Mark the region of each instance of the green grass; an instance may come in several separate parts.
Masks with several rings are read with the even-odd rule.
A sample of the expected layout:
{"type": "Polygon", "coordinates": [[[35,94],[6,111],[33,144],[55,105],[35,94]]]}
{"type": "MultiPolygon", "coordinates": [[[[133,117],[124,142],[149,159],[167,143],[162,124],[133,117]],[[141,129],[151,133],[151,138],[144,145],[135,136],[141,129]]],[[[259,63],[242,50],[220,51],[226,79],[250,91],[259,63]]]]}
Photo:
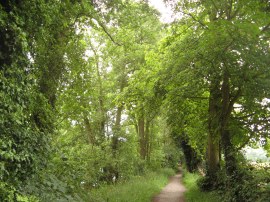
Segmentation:
{"type": "Polygon", "coordinates": [[[213,192],[201,192],[197,184],[197,180],[201,177],[199,174],[184,172],[183,178],[183,182],[187,190],[185,193],[185,196],[186,202],[215,202],[220,201],[220,200],[217,193],[213,192]]]}
{"type": "Polygon", "coordinates": [[[124,182],[114,185],[108,185],[92,191],[90,194],[93,201],[100,202],[150,202],[152,197],[156,194],[160,192],[162,188],[166,185],[168,181],[168,177],[173,175],[174,171],[171,169],[163,169],[157,172],[149,172],[143,176],[138,176],[134,177],[128,181],[124,182]]]}

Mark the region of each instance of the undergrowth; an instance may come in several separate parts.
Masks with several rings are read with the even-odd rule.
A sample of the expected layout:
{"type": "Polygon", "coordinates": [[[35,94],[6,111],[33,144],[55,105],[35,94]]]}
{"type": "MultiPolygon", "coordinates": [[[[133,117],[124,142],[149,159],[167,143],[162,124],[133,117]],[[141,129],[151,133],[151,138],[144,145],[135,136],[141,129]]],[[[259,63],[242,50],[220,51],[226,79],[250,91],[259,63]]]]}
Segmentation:
{"type": "Polygon", "coordinates": [[[162,169],[157,172],[148,172],[141,176],[133,176],[130,180],[121,182],[117,184],[113,185],[108,185],[100,187],[102,188],[95,189],[90,192],[90,197],[89,201],[102,202],[127,202],[125,201],[134,202],[149,202],[154,195],[159,193],[163,187],[168,183],[168,177],[173,175],[174,171],[171,169],[165,168],[167,169],[162,169]]]}
{"type": "Polygon", "coordinates": [[[236,202],[240,201],[247,202],[254,202],[252,201],[261,202],[269,202],[270,194],[270,172],[268,167],[264,168],[258,168],[247,165],[243,165],[239,170],[240,176],[235,175],[227,178],[223,177],[223,181],[220,186],[218,191],[223,197],[223,202],[236,202]]]}
{"type": "Polygon", "coordinates": [[[184,172],[183,177],[183,183],[187,190],[184,195],[185,195],[185,198],[186,202],[215,202],[220,201],[220,200],[217,193],[215,192],[202,192],[199,188],[197,184],[197,181],[202,177],[198,174],[194,173],[184,172]]]}
{"type": "Polygon", "coordinates": [[[269,202],[270,194],[270,174],[269,167],[261,167],[251,166],[247,164],[240,165],[232,176],[228,177],[223,169],[218,174],[216,180],[216,184],[215,191],[209,192],[210,190],[207,183],[208,179],[207,178],[203,178],[196,174],[185,173],[184,177],[184,181],[185,185],[188,189],[186,193],[186,201],[188,202],[192,201],[205,202],[217,201],[218,197],[215,196],[222,196],[218,201],[226,202],[269,202]],[[200,190],[209,190],[205,192],[200,190]]]}

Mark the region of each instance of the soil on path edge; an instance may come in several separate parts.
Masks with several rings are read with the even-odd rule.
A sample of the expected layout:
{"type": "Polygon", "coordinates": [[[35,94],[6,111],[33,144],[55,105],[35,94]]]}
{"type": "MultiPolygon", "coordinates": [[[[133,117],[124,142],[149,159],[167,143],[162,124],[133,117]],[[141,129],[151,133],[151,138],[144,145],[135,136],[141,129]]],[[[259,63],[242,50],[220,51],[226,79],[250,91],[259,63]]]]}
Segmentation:
{"type": "Polygon", "coordinates": [[[169,182],[162,190],[157,196],[153,197],[152,202],[184,202],[184,193],[186,189],[185,188],[181,182],[182,175],[180,170],[176,175],[170,178],[169,182]]]}

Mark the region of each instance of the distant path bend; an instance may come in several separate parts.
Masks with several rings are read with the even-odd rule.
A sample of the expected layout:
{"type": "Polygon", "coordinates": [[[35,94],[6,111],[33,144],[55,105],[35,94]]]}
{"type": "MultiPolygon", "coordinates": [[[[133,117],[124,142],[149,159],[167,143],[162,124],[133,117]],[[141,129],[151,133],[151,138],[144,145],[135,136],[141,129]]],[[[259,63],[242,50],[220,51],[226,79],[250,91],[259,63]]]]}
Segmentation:
{"type": "Polygon", "coordinates": [[[153,197],[152,202],[184,202],[184,193],[186,190],[182,183],[181,184],[182,174],[179,168],[179,172],[174,176],[170,178],[169,182],[162,190],[157,196],[153,197]]]}

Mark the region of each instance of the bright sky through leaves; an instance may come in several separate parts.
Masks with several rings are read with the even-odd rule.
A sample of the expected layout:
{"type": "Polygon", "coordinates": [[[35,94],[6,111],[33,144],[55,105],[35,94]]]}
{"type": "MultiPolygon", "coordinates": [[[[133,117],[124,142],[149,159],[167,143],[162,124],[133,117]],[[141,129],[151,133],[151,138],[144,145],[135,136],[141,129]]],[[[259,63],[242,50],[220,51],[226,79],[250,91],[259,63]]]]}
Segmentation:
{"type": "Polygon", "coordinates": [[[172,13],[173,15],[173,13],[170,7],[167,7],[163,1],[164,0],[150,0],[149,3],[161,13],[161,21],[165,23],[169,23],[173,21],[172,13]]]}

